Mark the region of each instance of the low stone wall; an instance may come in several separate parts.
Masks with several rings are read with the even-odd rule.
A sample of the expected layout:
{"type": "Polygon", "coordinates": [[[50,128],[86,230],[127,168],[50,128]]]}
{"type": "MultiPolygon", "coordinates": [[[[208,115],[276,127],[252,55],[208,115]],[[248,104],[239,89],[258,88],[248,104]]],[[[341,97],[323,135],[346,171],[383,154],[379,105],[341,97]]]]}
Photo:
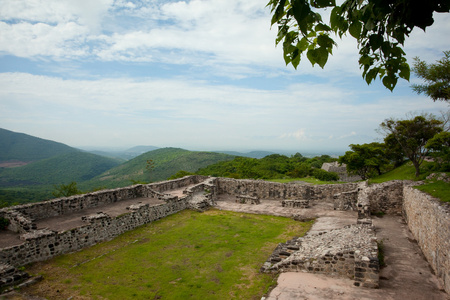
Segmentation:
{"type": "Polygon", "coordinates": [[[356,189],[357,185],[356,183],[321,185],[288,184],[287,184],[258,180],[241,180],[226,178],[218,178],[218,190],[219,194],[240,195],[246,195],[268,200],[278,200],[301,199],[308,200],[333,201],[333,195],[339,193],[350,191],[356,189]]]}
{"type": "Polygon", "coordinates": [[[347,191],[338,193],[333,195],[334,201],[334,210],[351,210],[358,211],[360,220],[362,218],[369,218],[371,213],[380,213],[401,215],[402,211],[403,195],[403,188],[405,181],[396,180],[377,184],[368,185],[367,182],[359,182],[354,190],[347,191]]]}
{"type": "Polygon", "coordinates": [[[203,191],[208,190],[207,204],[212,205],[217,193],[215,178],[202,182],[209,177],[197,176],[187,176],[183,178],[146,185],[138,185],[122,188],[102,191],[36,203],[5,208],[0,210],[0,216],[8,218],[11,222],[8,229],[21,234],[20,238],[24,242],[19,245],[0,249],[0,263],[8,264],[16,267],[36,261],[45,260],[57,255],[74,251],[93,245],[101,241],[112,239],[120,234],[145,224],[185,209],[192,208],[192,203],[196,191],[203,191]],[[58,232],[45,229],[37,231],[34,221],[47,218],[78,212],[87,208],[97,207],[123,200],[133,199],[141,197],[159,198],[166,203],[152,206],[148,204],[134,204],[127,208],[129,212],[116,217],[112,217],[104,213],[99,213],[85,216],[81,219],[87,224],[67,231],[58,232]],[[170,196],[163,193],[168,190],[186,187],[193,184],[197,184],[187,191],[185,197],[170,196]]]}
{"type": "Polygon", "coordinates": [[[366,287],[375,288],[379,286],[379,270],[378,251],[375,234],[371,225],[356,225],[356,224],[342,228],[314,234],[308,234],[302,238],[295,238],[285,243],[279,244],[271,256],[261,269],[264,272],[297,272],[304,271],[313,273],[334,274],[346,277],[354,280],[354,285],[366,287]]]}
{"type": "Polygon", "coordinates": [[[403,189],[403,214],[409,228],[427,260],[437,276],[442,280],[446,292],[450,294],[450,203],[442,203],[438,200],[414,188],[410,185],[406,185],[403,189]]]}
{"type": "Polygon", "coordinates": [[[37,203],[33,203],[0,209],[0,217],[4,217],[10,220],[9,230],[20,233],[27,232],[36,228],[35,221],[47,218],[70,214],[84,210],[84,209],[97,207],[125,200],[143,197],[157,198],[163,200],[167,200],[163,193],[168,190],[175,189],[198,183],[207,178],[203,176],[187,176],[179,179],[143,185],[142,184],[121,188],[105,190],[79,195],[68,197],[58,198],[47,201],[37,203]]]}
{"type": "Polygon", "coordinates": [[[372,184],[365,188],[365,192],[367,195],[370,205],[370,213],[377,213],[381,212],[387,214],[393,214],[400,215],[402,214],[403,194],[403,185],[409,181],[394,180],[378,184],[372,184]]]}
{"type": "Polygon", "coordinates": [[[151,189],[158,192],[163,193],[166,191],[171,190],[177,189],[188,186],[188,185],[197,184],[202,182],[209,178],[210,177],[198,175],[192,175],[190,176],[186,176],[182,178],[171,180],[163,181],[146,185],[147,186],[151,189]]]}
{"type": "Polygon", "coordinates": [[[201,212],[215,205],[217,200],[217,178],[209,178],[204,181],[186,189],[184,192],[187,196],[188,209],[192,209],[201,212]]]}
{"type": "Polygon", "coordinates": [[[169,203],[153,206],[146,204],[139,205],[131,208],[129,213],[113,218],[104,213],[101,213],[85,216],[83,220],[88,224],[62,232],[57,232],[45,229],[32,231],[21,235],[21,239],[25,242],[20,245],[0,249],[0,262],[18,267],[32,262],[46,260],[58,255],[79,250],[85,247],[93,245],[99,242],[109,240],[127,231],[185,209],[188,206],[186,197],[169,203]]]}

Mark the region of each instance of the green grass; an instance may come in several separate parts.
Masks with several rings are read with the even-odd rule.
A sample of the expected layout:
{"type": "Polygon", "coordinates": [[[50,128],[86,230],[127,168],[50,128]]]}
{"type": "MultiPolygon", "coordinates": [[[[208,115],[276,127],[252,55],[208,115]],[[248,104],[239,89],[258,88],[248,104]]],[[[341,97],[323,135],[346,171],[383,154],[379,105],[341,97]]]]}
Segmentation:
{"type": "Polygon", "coordinates": [[[259,273],[259,269],[275,248],[277,244],[293,237],[303,235],[313,223],[300,223],[287,218],[212,210],[202,213],[186,210],[122,235],[112,241],[100,244],[73,254],[61,256],[47,262],[34,264],[26,271],[42,274],[44,278],[42,282],[29,288],[26,292],[50,298],[84,297],[91,299],[260,299],[276,281],[274,275],[259,273]]]}
{"type": "Polygon", "coordinates": [[[376,183],[380,183],[392,180],[424,180],[424,184],[414,187],[418,189],[429,194],[434,197],[438,198],[443,202],[450,202],[450,184],[442,181],[432,180],[426,180],[427,176],[434,172],[432,169],[434,163],[425,162],[421,165],[419,178],[415,178],[415,171],[414,167],[411,162],[407,162],[401,166],[391,171],[369,180],[369,184],[376,183]]]}
{"type": "Polygon", "coordinates": [[[301,181],[312,184],[338,184],[343,182],[333,181],[322,181],[312,177],[305,177],[303,178],[294,178],[276,179],[268,179],[267,181],[277,182],[282,183],[287,183],[295,181],[301,181]]]}
{"type": "Polygon", "coordinates": [[[435,197],[439,199],[443,202],[450,202],[450,184],[442,181],[430,181],[422,185],[416,187],[416,188],[431,195],[431,196],[435,197]]]}
{"type": "Polygon", "coordinates": [[[389,181],[394,180],[415,180],[415,169],[411,162],[408,162],[399,167],[392,170],[379,176],[373,178],[369,180],[369,183],[380,183],[389,181]]]}

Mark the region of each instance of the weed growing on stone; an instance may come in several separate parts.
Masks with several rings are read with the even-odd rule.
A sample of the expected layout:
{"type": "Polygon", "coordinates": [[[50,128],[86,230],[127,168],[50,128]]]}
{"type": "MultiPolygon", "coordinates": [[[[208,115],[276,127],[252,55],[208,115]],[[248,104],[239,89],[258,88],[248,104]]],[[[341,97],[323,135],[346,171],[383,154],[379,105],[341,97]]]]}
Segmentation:
{"type": "Polygon", "coordinates": [[[47,262],[36,263],[27,270],[32,273],[43,275],[44,281],[29,288],[28,293],[53,298],[65,298],[74,297],[119,299],[260,299],[276,281],[274,275],[259,273],[259,269],[269,256],[278,243],[283,242],[295,236],[301,236],[310,228],[312,222],[302,223],[286,218],[212,210],[202,213],[186,210],[126,233],[115,239],[72,254],[61,256],[47,262]]]}
{"type": "Polygon", "coordinates": [[[380,268],[382,268],[386,266],[386,264],[384,258],[384,245],[383,240],[379,240],[381,241],[377,241],[378,252],[378,256],[379,264],[380,268]]]}

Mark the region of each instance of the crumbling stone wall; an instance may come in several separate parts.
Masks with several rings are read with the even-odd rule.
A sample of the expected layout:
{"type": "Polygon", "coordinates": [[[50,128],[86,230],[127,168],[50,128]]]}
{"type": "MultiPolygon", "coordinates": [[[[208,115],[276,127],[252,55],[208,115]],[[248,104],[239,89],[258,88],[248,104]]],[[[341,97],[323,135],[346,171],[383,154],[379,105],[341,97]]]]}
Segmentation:
{"type": "Polygon", "coordinates": [[[10,230],[17,232],[27,231],[32,229],[32,223],[38,220],[68,214],[84,210],[82,209],[97,207],[121,201],[122,200],[132,199],[141,197],[162,198],[164,192],[171,189],[175,189],[201,182],[208,177],[202,176],[187,176],[179,179],[143,185],[142,184],[121,188],[104,190],[85,194],[53,199],[52,200],[15,206],[11,208],[0,209],[0,215],[11,220],[10,230]],[[27,225],[27,221],[31,223],[27,225]]]}
{"type": "Polygon", "coordinates": [[[84,217],[85,225],[62,232],[58,232],[45,229],[32,231],[22,234],[20,238],[24,241],[22,244],[15,246],[0,249],[0,262],[18,267],[36,261],[46,260],[57,255],[75,251],[102,241],[108,240],[137,227],[162,218],[187,208],[187,198],[181,198],[164,204],[153,206],[146,204],[137,205],[129,208],[130,212],[114,218],[104,213],[95,214],[84,217]]]}
{"type": "Polygon", "coordinates": [[[359,181],[363,179],[358,175],[349,175],[347,172],[346,164],[340,164],[336,161],[337,162],[327,163],[323,163],[322,167],[320,168],[328,172],[334,172],[338,174],[339,175],[339,179],[340,181],[349,182],[359,181]]]}
{"type": "Polygon", "coordinates": [[[403,186],[406,181],[397,180],[376,184],[370,185],[365,189],[370,205],[370,212],[375,213],[382,212],[388,214],[392,214],[401,215],[402,211],[403,197],[403,186]]]}
{"type": "Polygon", "coordinates": [[[402,211],[403,197],[403,186],[405,181],[396,180],[377,184],[368,185],[367,182],[360,182],[354,190],[347,191],[338,193],[333,195],[334,201],[334,206],[335,210],[354,210],[359,212],[359,219],[369,218],[371,213],[381,213],[401,215],[402,211]]]}
{"type": "Polygon", "coordinates": [[[262,199],[271,200],[298,199],[326,201],[333,202],[333,195],[339,193],[353,190],[357,187],[356,183],[320,185],[287,184],[258,180],[240,180],[228,178],[218,178],[218,194],[241,195],[246,195],[262,199]]]}
{"type": "Polygon", "coordinates": [[[404,200],[403,205],[403,213],[408,226],[427,260],[437,276],[441,279],[446,292],[450,294],[450,203],[442,203],[438,200],[416,189],[411,185],[406,185],[403,189],[404,200]]]}
{"type": "MultiPolygon", "coordinates": [[[[184,197],[170,196],[162,193],[170,189],[175,189],[198,183],[208,177],[198,176],[188,176],[180,179],[145,185],[138,185],[122,188],[102,191],[36,203],[22,205],[0,209],[0,216],[8,218],[11,222],[9,229],[18,233],[23,243],[19,245],[0,249],[0,263],[9,264],[17,267],[34,261],[45,260],[57,255],[78,250],[102,241],[108,240],[137,227],[193,206],[189,203],[193,198],[193,193],[187,193],[184,197]],[[86,225],[62,232],[58,232],[45,229],[37,231],[34,221],[41,219],[77,212],[87,208],[98,207],[102,205],[141,197],[149,197],[164,200],[164,204],[151,206],[147,204],[139,203],[128,207],[129,212],[116,217],[112,217],[104,213],[99,213],[82,217],[86,225]]],[[[214,178],[194,186],[193,190],[201,189],[210,191],[207,204],[211,204],[215,199],[216,191],[214,178]]]]}
{"type": "Polygon", "coordinates": [[[315,234],[308,234],[302,238],[295,238],[285,243],[281,243],[260,270],[264,272],[297,272],[304,271],[314,273],[333,274],[343,276],[354,280],[354,285],[373,288],[379,287],[379,270],[378,251],[375,234],[372,226],[358,224],[315,234]]]}

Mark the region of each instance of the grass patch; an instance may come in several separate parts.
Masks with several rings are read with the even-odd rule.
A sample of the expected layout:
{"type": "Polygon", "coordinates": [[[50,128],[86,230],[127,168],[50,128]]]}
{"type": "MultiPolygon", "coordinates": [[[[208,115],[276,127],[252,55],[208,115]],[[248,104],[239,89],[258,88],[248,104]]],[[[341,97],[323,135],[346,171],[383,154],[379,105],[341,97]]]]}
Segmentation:
{"type": "MultiPolygon", "coordinates": [[[[380,183],[392,180],[417,180],[415,177],[415,171],[414,167],[411,162],[407,162],[401,166],[391,171],[369,180],[369,184],[376,183],[380,183]]],[[[450,202],[450,184],[443,181],[433,180],[425,180],[424,184],[414,187],[416,188],[426,193],[427,193],[443,202],[450,202]]],[[[423,162],[421,166],[421,171],[420,175],[418,179],[423,180],[429,175],[434,172],[433,169],[433,163],[429,162],[423,162]]]]}
{"type": "Polygon", "coordinates": [[[301,223],[287,218],[212,210],[202,213],[186,210],[126,233],[112,240],[72,254],[60,256],[46,262],[36,263],[26,269],[30,273],[43,275],[43,281],[25,290],[27,293],[48,298],[68,299],[68,297],[94,299],[260,299],[276,281],[273,274],[260,274],[259,269],[279,242],[283,242],[295,236],[302,236],[310,227],[313,222],[301,223]]]}
{"type": "Polygon", "coordinates": [[[416,187],[418,189],[434,197],[438,198],[442,202],[450,202],[450,184],[443,181],[431,181],[416,187]]]}
{"type": "Polygon", "coordinates": [[[378,255],[379,265],[381,268],[386,267],[384,251],[384,245],[383,240],[379,240],[381,241],[377,241],[378,255]]]}
{"type": "Polygon", "coordinates": [[[401,166],[383,174],[379,176],[373,178],[369,180],[369,184],[376,183],[381,183],[393,180],[415,180],[415,169],[411,162],[407,162],[401,166]]]}
{"type": "Polygon", "coordinates": [[[432,162],[428,162],[424,161],[420,168],[420,173],[419,178],[415,178],[415,169],[412,163],[408,162],[404,164],[399,167],[394,169],[379,176],[373,178],[369,180],[369,184],[374,183],[380,183],[389,181],[394,180],[421,180],[425,179],[428,175],[432,173],[432,168],[434,164],[432,162]]]}

